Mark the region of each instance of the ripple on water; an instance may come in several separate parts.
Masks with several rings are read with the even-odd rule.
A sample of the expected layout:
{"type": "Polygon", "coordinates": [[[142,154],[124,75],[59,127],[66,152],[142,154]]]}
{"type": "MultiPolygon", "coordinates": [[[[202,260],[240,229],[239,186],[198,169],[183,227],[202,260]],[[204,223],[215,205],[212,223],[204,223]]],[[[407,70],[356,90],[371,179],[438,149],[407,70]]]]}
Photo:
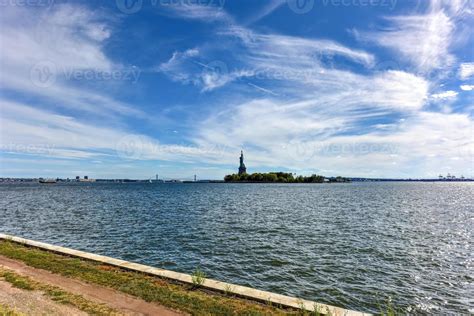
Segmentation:
{"type": "Polygon", "coordinates": [[[378,312],[388,297],[414,314],[472,314],[474,309],[473,260],[474,185],[470,183],[359,183],[335,185],[183,184],[60,184],[53,186],[33,184],[0,185],[0,231],[29,238],[183,272],[190,273],[198,266],[213,278],[363,311],[378,312]]]}

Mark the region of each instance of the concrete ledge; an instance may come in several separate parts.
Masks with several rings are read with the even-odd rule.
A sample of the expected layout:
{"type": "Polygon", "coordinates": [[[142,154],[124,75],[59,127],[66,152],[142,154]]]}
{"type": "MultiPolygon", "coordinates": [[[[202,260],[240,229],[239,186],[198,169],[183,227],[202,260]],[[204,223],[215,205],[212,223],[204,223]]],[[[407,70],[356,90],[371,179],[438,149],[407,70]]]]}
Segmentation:
{"type": "MultiPolygon", "coordinates": [[[[299,309],[303,308],[309,311],[313,311],[316,309],[323,314],[328,314],[336,316],[363,316],[368,314],[310,301],[246,287],[218,281],[210,279],[206,279],[203,284],[202,287],[212,290],[231,294],[261,302],[271,302],[272,304],[299,309]]],[[[0,240],[5,240],[65,255],[71,256],[103,263],[128,270],[138,272],[188,284],[192,284],[192,279],[191,275],[166,270],[104,256],[85,252],[63,247],[57,246],[0,233],[0,240]]]]}

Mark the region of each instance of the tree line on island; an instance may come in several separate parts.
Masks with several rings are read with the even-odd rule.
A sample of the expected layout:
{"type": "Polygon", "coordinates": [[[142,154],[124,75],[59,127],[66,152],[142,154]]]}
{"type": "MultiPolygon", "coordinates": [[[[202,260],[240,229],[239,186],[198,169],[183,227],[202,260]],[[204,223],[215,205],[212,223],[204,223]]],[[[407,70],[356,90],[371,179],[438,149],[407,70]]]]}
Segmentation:
{"type": "Polygon", "coordinates": [[[248,173],[227,175],[223,178],[225,182],[241,182],[274,183],[312,183],[335,182],[350,182],[350,179],[341,177],[335,177],[327,178],[323,176],[314,174],[310,176],[302,176],[300,175],[295,177],[292,173],[278,172],[271,172],[267,173],[258,173],[246,174],[248,173]]]}

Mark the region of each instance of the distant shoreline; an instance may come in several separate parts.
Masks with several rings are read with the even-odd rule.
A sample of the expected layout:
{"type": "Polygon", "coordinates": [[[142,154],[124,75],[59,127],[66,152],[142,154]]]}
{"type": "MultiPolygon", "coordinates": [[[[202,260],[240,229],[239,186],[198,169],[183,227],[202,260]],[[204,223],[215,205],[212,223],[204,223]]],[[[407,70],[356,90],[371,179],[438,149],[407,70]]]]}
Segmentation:
{"type": "MultiPolygon", "coordinates": [[[[278,182],[248,181],[231,181],[227,182],[222,180],[200,180],[196,181],[186,180],[164,180],[156,181],[129,179],[96,179],[95,182],[86,182],[68,181],[60,178],[57,184],[79,184],[83,185],[88,184],[207,184],[211,183],[216,184],[232,183],[239,184],[295,184],[324,184],[322,183],[310,183],[278,182]]],[[[361,178],[348,178],[352,182],[324,182],[328,184],[341,183],[377,182],[436,182],[449,183],[470,182],[474,182],[474,179],[458,179],[452,180],[442,179],[444,180],[436,179],[383,179],[361,178]]],[[[39,178],[0,178],[0,184],[29,183],[39,183],[39,178]]]]}

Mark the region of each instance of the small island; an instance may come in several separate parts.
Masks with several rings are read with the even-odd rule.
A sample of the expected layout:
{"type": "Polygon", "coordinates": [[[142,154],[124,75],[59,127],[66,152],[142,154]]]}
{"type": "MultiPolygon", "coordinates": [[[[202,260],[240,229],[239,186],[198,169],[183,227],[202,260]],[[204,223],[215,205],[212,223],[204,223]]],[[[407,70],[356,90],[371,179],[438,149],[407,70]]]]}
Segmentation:
{"type": "Polygon", "coordinates": [[[285,172],[254,173],[248,175],[246,167],[244,163],[244,158],[243,151],[241,151],[239,170],[238,168],[238,174],[225,175],[224,180],[226,182],[235,182],[258,183],[326,183],[338,183],[351,182],[351,180],[347,178],[341,177],[329,177],[329,178],[319,175],[314,174],[310,176],[301,176],[303,175],[296,176],[296,174],[285,172]]]}

